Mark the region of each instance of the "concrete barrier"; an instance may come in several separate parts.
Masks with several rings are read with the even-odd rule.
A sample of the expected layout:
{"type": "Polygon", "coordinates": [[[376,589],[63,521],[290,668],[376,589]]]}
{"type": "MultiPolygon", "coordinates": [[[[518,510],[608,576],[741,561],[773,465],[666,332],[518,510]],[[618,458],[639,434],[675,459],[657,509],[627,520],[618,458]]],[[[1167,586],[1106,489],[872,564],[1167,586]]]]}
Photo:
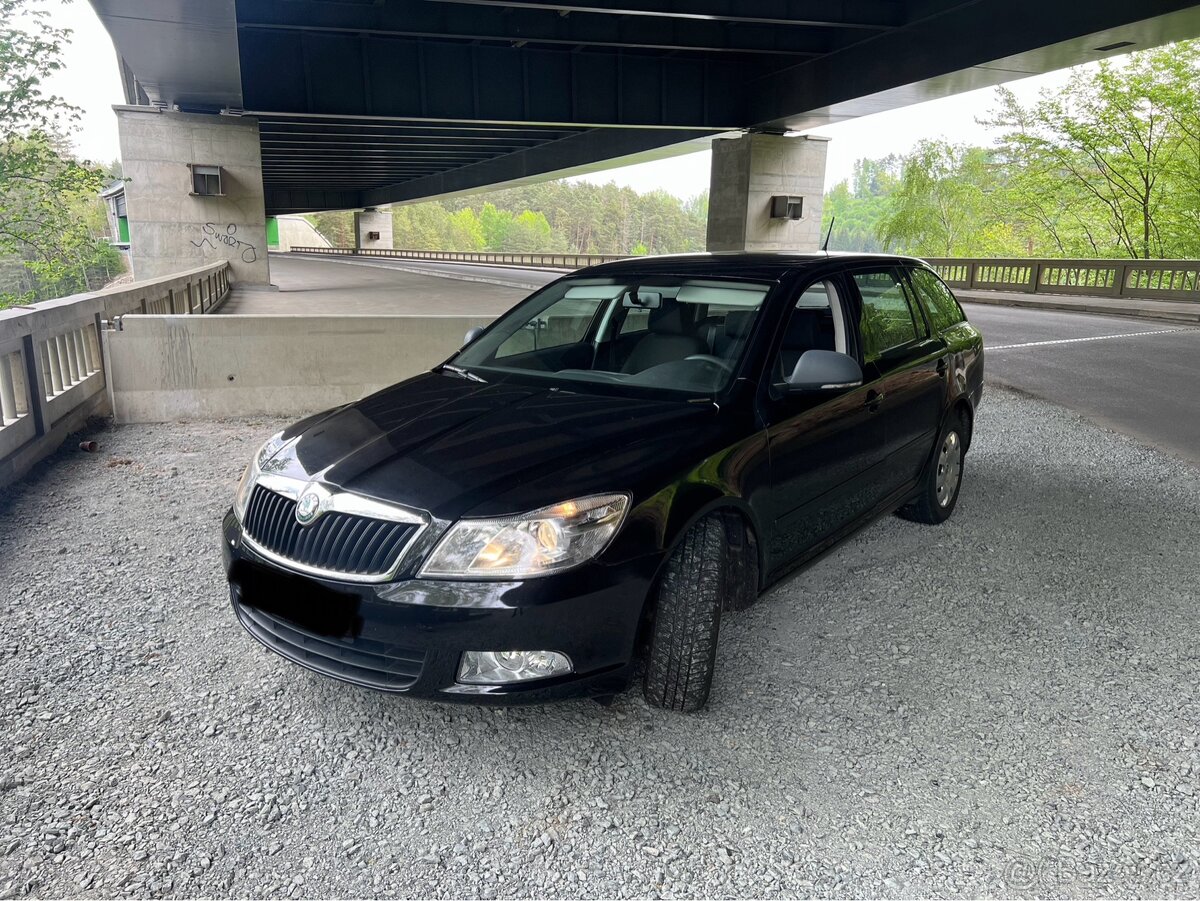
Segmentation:
{"type": "Polygon", "coordinates": [[[204,317],[146,315],[122,318],[118,329],[105,332],[106,356],[110,365],[109,390],[115,421],[127,423],[258,416],[297,417],[348,402],[432,368],[460,347],[465,331],[488,322],[488,316],[231,315],[204,317]]]}

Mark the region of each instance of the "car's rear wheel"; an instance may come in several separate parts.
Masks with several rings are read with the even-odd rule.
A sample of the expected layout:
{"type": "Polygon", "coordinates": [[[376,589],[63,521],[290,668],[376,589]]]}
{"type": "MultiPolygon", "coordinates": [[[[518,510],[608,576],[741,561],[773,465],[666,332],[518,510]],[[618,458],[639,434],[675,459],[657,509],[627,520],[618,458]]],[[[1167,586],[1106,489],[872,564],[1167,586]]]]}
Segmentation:
{"type": "Polygon", "coordinates": [[[939,436],[932,459],[923,478],[919,495],[911,502],[897,511],[900,516],[908,520],[929,524],[940,524],[950,517],[956,506],[961,485],[966,445],[968,436],[966,422],[961,413],[956,412],[949,417],[939,436]]]}
{"type": "Polygon", "coordinates": [[[659,585],[649,653],[646,664],[643,688],[647,703],[663,708],[688,712],[699,710],[707,701],[712,683],[727,567],[727,548],[724,523],[714,515],[698,521],[687,533],[668,561],[659,585]]]}

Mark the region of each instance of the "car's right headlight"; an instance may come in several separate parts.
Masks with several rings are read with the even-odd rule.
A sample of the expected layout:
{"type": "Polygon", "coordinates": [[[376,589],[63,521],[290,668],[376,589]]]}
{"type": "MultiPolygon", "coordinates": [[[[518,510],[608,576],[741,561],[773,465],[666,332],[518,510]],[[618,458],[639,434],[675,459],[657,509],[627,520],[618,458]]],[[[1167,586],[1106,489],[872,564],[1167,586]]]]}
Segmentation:
{"type": "Polygon", "coordinates": [[[284,440],[282,431],[269,438],[255,454],[244,472],[236,490],[233,507],[236,518],[239,522],[243,521],[255,483],[262,471],[262,467],[280,451],[288,443],[284,440]]]}
{"type": "Polygon", "coordinates": [[[629,503],[627,494],[591,496],[567,501],[521,515],[492,519],[464,519],[455,524],[442,538],[419,573],[419,577],[502,580],[541,576],[563,571],[594,558],[603,551],[620,526],[629,503]]]}

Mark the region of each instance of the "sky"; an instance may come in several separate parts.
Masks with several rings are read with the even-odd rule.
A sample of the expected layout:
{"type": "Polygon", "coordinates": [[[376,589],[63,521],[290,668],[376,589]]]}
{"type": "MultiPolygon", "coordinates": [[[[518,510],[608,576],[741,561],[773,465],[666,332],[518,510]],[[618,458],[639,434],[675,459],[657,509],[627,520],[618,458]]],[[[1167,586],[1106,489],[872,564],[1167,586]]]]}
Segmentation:
{"type": "MultiPolygon", "coordinates": [[[[831,137],[828,154],[826,180],[827,188],[851,176],[855,160],[908,152],[921,138],[943,138],[955,143],[989,144],[992,136],[976,120],[987,115],[993,107],[994,88],[988,88],[820,128],[810,133],[831,137]]],[[[79,155],[103,164],[119,158],[116,122],[111,107],[124,101],[113,46],[87,0],[70,0],[62,5],[50,4],[54,23],[74,29],[66,66],[51,82],[48,88],[84,110],[80,129],[74,140],[79,155]]],[[[642,192],[662,189],[685,199],[708,189],[710,153],[703,152],[577,177],[597,183],[615,182],[642,192]]],[[[1041,90],[1055,90],[1067,82],[1068,70],[1011,82],[1007,85],[1025,103],[1036,99],[1041,90]]]]}

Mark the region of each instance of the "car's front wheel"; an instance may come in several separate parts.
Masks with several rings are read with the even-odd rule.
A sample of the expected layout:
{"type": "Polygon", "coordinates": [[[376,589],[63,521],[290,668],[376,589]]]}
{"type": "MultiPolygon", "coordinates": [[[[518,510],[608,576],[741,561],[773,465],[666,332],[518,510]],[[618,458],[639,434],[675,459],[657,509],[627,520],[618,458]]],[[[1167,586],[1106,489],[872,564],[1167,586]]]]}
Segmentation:
{"type": "Polygon", "coordinates": [[[658,707],[688,712],[699,710],[707,702],[713,678],[722,606],[722,588],[726,583],[727,546],[723,521],[710,515],[692,526],[667,562],[659,587],[649,654],[646,664],[643,688],[647,702],[658,707]]]}
{"type": "Polygon", "coordinates": [[[948,419],[941,432],[931,461],[922,480],[920,491],[915,499],[897,511],[902,518],[928,524],[940,524],[949,518],[955,509],[961,485],[967,437],[967,425],[962,414],[956,411],[948,419]]]}

